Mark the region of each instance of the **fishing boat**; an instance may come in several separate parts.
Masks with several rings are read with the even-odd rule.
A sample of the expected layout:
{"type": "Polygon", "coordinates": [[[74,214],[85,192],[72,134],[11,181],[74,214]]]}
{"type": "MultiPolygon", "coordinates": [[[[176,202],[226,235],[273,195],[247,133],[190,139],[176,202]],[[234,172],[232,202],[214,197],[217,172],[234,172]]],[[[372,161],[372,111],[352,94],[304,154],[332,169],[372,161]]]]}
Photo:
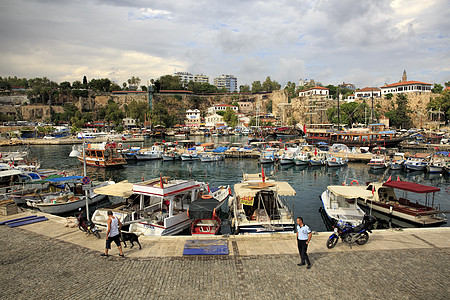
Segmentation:
{"type": "Polygon", "coordinates": [[[278,159],[278,155],[275,148],[268,148],[264,150],[263,151],[261,154],[259,159],[261,164],[268,164],[276,162],[278,159]]]}
{"type": "Polygon", "coordinates": [[[181,157],[180,156],[176,151],[167,151],[163,153],[162,157],[163,161],[173,161],[180,160],[181,157]]]}
{"type": "Polygon", "coordinates": [[[280,164],[283,165],[293,164],[294,162],[294,160],[299,151],[299,148],[295,147],[288,147],[287,149],[286,147],[280,158],[280,164]]]}
{"type": "Polygon", "coordinates": [[[366,188],[366,192],[358,197],[358,203],[360,207],[370,212],[371,210],[376,211],[393,218],[397,218],[419,226],[438,226],[447,222],[447,218],[440,210],[440,205],[434,206],[435,193],[441,190],[437,187],[433,187],[415,183],[397,180],[397,181],[389,180],[383,183],[381,182],[373,182],[368,184],[366,188]],[[425,194],[425,201],[421,203],[416,200],[408,199],[408,192],[414,194],[416,199],[419,194],[425,194]],[[395,190],[403,191],[402,197],[397,197],[395,190]]]}
{"type": "Polygon", "coordinates": [[[224,156],[223,154],[207,153],[202,153],[199,157],[201,162],[209,162],[220,161],[224,160],[224,156]]]}
{"type": "Polygon", "coordinates": [[[383,169],[387,168],[389,164],[388,163],[385,155],[378,154],[374,154],[368,164],[369,168],[373,170],[383,169]]]}
{"type": "Polygon", "coordinates": [[[194,148],[189,148],[186,152],[181,154],[181,160],[184,161],[196,161],[200,159],[200,156],[198,152],[196,147],[192,147],[194,148]]]}
{"type": "MultiPolygon", "coordinates": [[[[96,167],[109,168],[113,168],[122,167],[127,164],[126,160],[122,156],[118,151],[118,150],[122,149],[122,144],[113,142],[111,143],[104,142],[94,144],[92,143],[87,145],[87,148],[85,148],[85,153],[86,165],[96,167]]],[[[82,153],[76,158],[82,163],[84,162],[83,153],[82,153]]]]}
{"type": "Polygon", "coordinates": [[[347,146],[343,144],[333,144],[328,153],[326,162],[328,167],[339,167],[343,166],[347,164],[348,160],[347,156],[349,151],[347,146]]]}
{"type": "Polygon", "coordinates": [[[308,165],[310,161],[310,157],[311,157],[310,153],[306,151],[301,151],[303,152],[298,152],[294,159],[294,161],[296,165],[308,165]]]}
{"type": "Polygon", "coordinates": [[[414,157],[410,157],[404,162],[404,166],[407,171],[425,171],[427,166],[427,163],[424,158],[414,157]]]}
{"type": "Polygon", "coordinates": [[[389,163],[389,168],[392,170],[403,170],[404,166],[404,164],[406,160],[404,156],[404,153],[395,153],[389,163]]]}
{"type": "Polygon", "coordinates": [[[334,223],[335,223],[341,220],[354,226],[359,225],[362,221],[365,214],[363,210],[357,205],[357,200],[361,195],[369,193],[363,186],[349,186],[336,185],[332,186],[328,186],[326,190],[320,195],[324,211],[329,219],[334,223]]]}
{"type": "Polygon", "coordinates": [[[310,160],[309,162],[310,166],[322,166],[326,164],[326,153],[328,152],[317,150],[317,148],[316,148],[314,153],[311,155],[310,160]]]}
{"type": "Polygon", "coordinates": [[[107,211],[111,210],[116,217],[118,217],[128,231],[139,235],[152,236],[158,236],[173,235],[189,228],[191,224],[188,214],[189,204],[204,195],[208,194],[216,199],[220,200],[229,196],[229,189],[219,189],[213,192],[208,192],[208,184],[190,179],[186,180],[171,179],[168,177],[161,177],[147,181],[134,184],[126,182],[120,182],[114,185],[104,187],[96,189],[95,192],[100,194],[122,198],[122,202],[109,207],[97,209],[92,216],[92,221],[99,226],[106,227],[107,215],[107,211]]]}
{"type": "Polygon", "coordinates": [[[234,197],[230,197],[229,202],[230,209],[233,216],[232,222],[232,226],[235,232],[241,234],[268,233],[281,232],[279,233],[293,232],[294,228],[294,223],[293,214],[287,203],[286,196],[295,196],[296,192],[287,182],[276,181],[265,178],[264,171],[260,174],[244,174],[242,182],[234,185],[234,197]]]}
{"type": "Polygon", "coordinates": [[[163,155],[163,149],[161,146],[157,145],[153,145],[150,149],[141,149],[134,154],[137,161],[155,160],[162,159],[163,155]]]}
{"type": "Polygon", "coordinates": [[[434,154],[430,159],[428,163],[426,168],[429,173],[442,173],[444,169],[445,164],[445,160],[444,157],[437,154],[434,154]]]}

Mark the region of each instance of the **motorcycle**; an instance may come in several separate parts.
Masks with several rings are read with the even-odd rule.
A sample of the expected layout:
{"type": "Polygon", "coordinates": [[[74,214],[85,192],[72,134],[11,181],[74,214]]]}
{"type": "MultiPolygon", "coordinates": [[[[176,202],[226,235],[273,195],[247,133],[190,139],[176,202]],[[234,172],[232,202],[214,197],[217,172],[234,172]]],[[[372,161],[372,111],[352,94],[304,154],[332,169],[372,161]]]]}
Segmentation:
{"type": "Polygon", "coordinates": [[[369,239],[369,234],[367,233],[372,233],[373,228],[376,221],[377,221],[375,217],[366,215],[363,219],[363,222],[359,225],[353,228],[352,225],[346,222],[340,221],[334,227],[334,232],[328,239],[326,244],[327,248],[331,249],[336,245],[340,237],[343,243],[347,243],[351,248],[351,245],[355,243],[359,245],[365,245],[369,239]]]}
{"type": "Polygon", "coordinates": [[[78,229],[84,232],[88,235],[92,234],[99,239],[101,238],[100,235],[101,229],[97,228],[97,226],[92,222],[84,219],[83,215],[82,217],[83,210],[82,212],[80,207],[80,212],[75,215],[78,221],[78,229]]]}

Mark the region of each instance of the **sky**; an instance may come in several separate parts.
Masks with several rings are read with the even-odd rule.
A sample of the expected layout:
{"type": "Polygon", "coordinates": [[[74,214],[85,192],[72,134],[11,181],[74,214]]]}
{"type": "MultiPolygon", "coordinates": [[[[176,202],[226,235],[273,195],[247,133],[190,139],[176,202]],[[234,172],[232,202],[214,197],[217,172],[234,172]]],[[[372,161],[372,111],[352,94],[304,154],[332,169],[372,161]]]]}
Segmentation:
{"type": "Polygon", "coordinates": [[[404,69],[411,80],[442,84],[450,79],[450,6],[448,0],[269,0],[265,1],[239,0],[171,0],[155,1],[133,0],[0,0],[0,77],[15,76],[28,78],[45,77],[57,82],[81,80],[85,76],[90,79],[108,78],[120,85],[133,76],[140,77],[142,86],[152,79],[179,71],[207,75],[213,84],[213,78],[225,74],[237,76],[238,86],[264,80],[268,76],[283,86],[289,81],[298,84],[299,79],[313,79],[324,84],[354,83],[358,88],[379,86],[400,81],[404,69]]]}

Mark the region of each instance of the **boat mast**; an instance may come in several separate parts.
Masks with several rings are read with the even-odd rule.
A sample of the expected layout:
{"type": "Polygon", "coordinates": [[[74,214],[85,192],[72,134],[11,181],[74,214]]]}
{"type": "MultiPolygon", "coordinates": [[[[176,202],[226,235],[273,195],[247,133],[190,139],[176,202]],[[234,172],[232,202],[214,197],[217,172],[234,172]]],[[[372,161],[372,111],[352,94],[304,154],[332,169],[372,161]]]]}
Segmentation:
{"type": "Polygon", "coordinates": [[[337,89],[337,108],[338,124],[338,133],[340,130],[340,112],[339,97],[339,86],[337,89]]]}
{"type": "Polygon", "coordinates": [[[373,90],[372,88],[371,97],[371,103],[372,101],[371,106],[372,104],[371,113],[371,118],[370,122],[373,123],[373,113],[374,109],[373,104],[373,90]]]}

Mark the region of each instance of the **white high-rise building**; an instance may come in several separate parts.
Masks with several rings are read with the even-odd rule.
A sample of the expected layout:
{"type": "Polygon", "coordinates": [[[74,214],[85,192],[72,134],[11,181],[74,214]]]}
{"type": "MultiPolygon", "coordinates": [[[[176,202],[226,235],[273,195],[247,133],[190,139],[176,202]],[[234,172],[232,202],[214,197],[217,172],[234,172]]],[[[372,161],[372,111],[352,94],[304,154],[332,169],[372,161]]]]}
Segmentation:
{"type": "Polygon", "coordinates": [[[214,85],[219,88],[226,88],[228,92],[232,92],[237,91],[237,78],[232,75],[221,75],[221,76],[214,78],[214,85]]]}

